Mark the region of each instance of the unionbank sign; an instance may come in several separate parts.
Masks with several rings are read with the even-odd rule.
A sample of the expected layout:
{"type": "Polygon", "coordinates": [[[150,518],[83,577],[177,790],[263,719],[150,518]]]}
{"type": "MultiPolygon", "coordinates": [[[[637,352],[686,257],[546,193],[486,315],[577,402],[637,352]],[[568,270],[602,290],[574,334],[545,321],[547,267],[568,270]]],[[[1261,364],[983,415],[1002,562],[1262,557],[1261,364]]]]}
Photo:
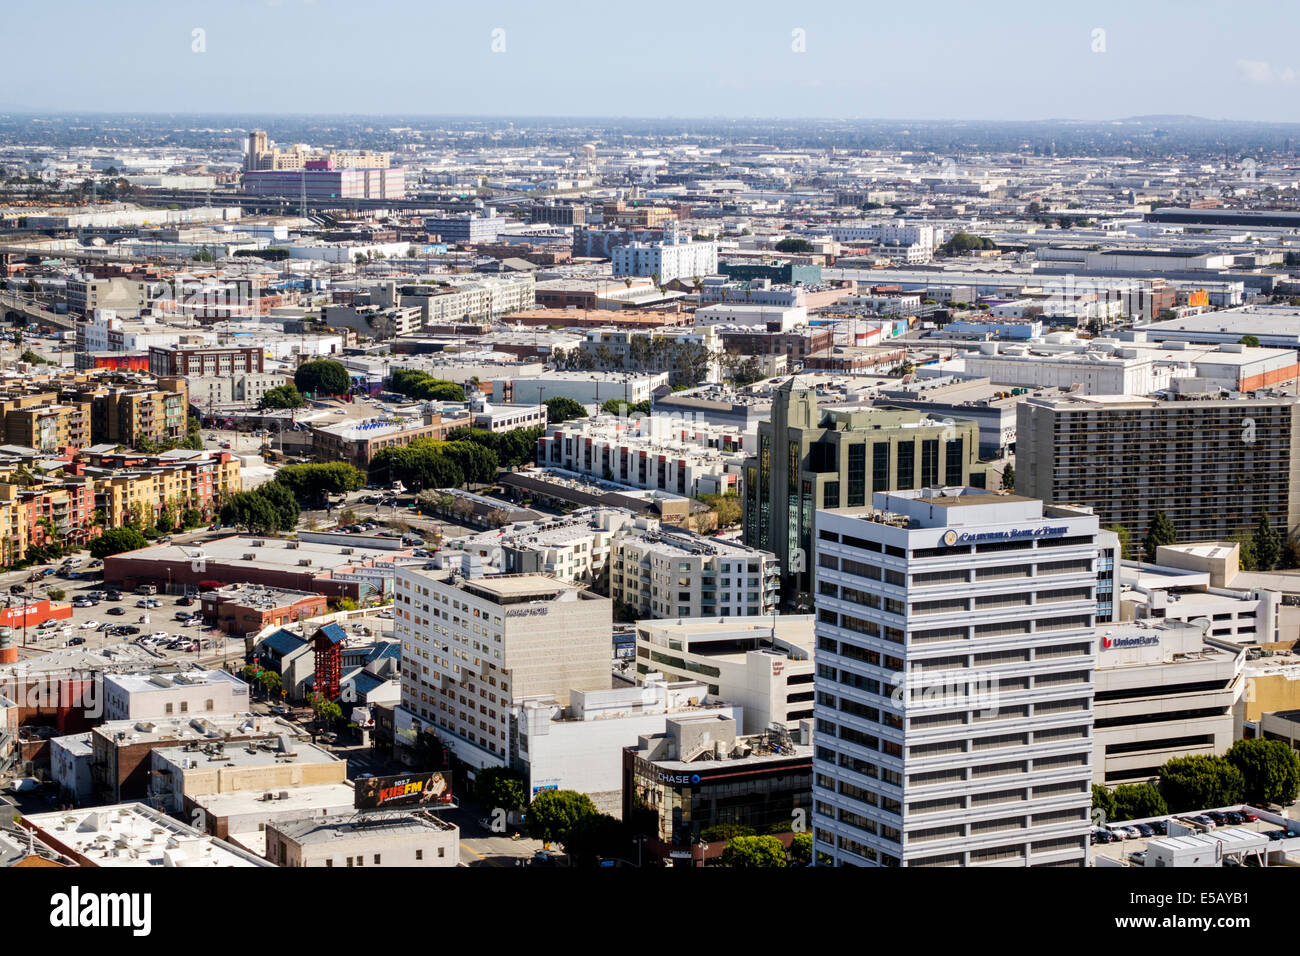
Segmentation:
{"type": "Polygon", "coordinates": [[[991,541],[1009,541],[1059,536],[1069,532],[1066,526],[1039,526],[1033,528],[1011,529],[996,531],[972,532],[960,532],[952,528],[945,531],[941,539],[944,545],[970,544],[991,541]]]}
{"type": "Polygon", "coordinates": [[[1117,637],[1103,636],[1101,643],[1101,650],[1107,650],[1124,649],[1154,646],[1160,643],[1159,637],[1151,636],[1117,637]]]}

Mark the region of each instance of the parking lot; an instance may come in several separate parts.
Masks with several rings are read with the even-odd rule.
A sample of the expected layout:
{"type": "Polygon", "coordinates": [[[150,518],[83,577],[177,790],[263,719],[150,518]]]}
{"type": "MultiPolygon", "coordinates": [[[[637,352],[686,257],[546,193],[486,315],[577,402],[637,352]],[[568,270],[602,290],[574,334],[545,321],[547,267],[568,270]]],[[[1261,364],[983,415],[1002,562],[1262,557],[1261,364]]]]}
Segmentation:
{"type": "MultiPolygon", "coordinates": [[[[1159,821],[1141,821],[1149,825],[1154,822],[1167,823],[1169,819],[1182,823],[1196,834],[1222,832],[1226,830],[1242,830],[1266,835],[1276,832],[1300,834],[1300,822],[1294,822],[1284,829],[1275,823],[1262,819],[1236,824],[1228,823],[1209,826],[1202,823],[1188,821],[1199,814],[1188,814],[1184,816],[1163,818],[1159,821]]],[[[1152,839],[1162,839],[1168,831],[1151,836],[1127,837],[1108,843],[1092,842],[1092,854],[1143,866],[1143,858],[1152,839]]],[[[1113,832],[1136,826],[1136,823],[1114,823],[1105,828],[1113,832]]]]}
{"type": "MultiPolygon", "coordinates": [[[[35,568],[0,576],[1,598],[7,607],[21,607],[25,598],[32,601],[45,599],[51,590],[64,592],[63,603],[73,603],[71,617],[14,630],[14,637],[27,656],[71,645],[95,651],[116,644],[135,642],[163,660],[190,661],[217,661],[243,658],[243,640],[233,639],[202,623],[182,623],[177,614],[196,615],[200,609],[197,597],[159,594],[149,597],[123,591],[117,600],[110,599],[110,589],[104,585],[100,574],[73,578],[60,575],[57,571],[34,583],[28,580],[35,568]],[[130,633],[109,633],[109,627],[120,627],[130,633]],[[167,645],[182,639],[184,643],[174,648],[167,645]],[[24,593],[12,593],[13,587],[21,587],[24,593]],[[158,642],[141,640],[158,636],[158,642]]],[[[84,555],[83,570],[91,563],[84,555]]]]}

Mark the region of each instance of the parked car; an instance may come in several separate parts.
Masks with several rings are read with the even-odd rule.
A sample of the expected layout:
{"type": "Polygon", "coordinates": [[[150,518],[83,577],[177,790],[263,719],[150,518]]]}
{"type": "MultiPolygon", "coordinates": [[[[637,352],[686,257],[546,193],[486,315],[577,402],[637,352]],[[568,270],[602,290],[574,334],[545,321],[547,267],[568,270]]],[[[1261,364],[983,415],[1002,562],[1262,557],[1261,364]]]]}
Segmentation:
{"type": "Polygon", "coordinates": [[[1245,822],[1255,822],[1258,820],[1258,816],[1252,811],[1248,809],[1244,809],[1240,812],[1245,822]]]}
{"type": "Polygon", "coordinates": [[[1214,822],[1216,826],[1223,826],[1226,822],[1226,814],[1219,811],[1210,811],[1204,814],[1204,815],[1214,822]]]}
{"type": "Polygon", "coordinates": [[[1228,811],[1223,814],[1227,825],[1239,825],[1245,822],[1245,820],[1241,813],[1234,811],[1228,811]]]}
{"type": "Polygon", "coordinates": [[[121,592],[115,590],[111,590],[105,593],[105,600],[114,602],[122,600],[122,596],[121,592]]]}
{"type": "Polygon", "coordinates": [[[1165,820],[1156,820],[1151,825],[1156,834],[1160,836],[1165,836],[1168,832],[1168,822],[1165,820]]]}
{"type": "Polygon", "coordinates": [[[176,603],[180,606],[190,606],[194,604],[196,600],[191,596],[187,595],[178,599],[176,603]]]}
{"type": "Polygon", "coordinates": [[[1129,860],[1133,863],[1139,866],[1145,865],[1146,851],[1135,851],[1129,855],[1129,860]]]}
{"type": "Polygon", "coordinates": [[[151,639],[155,641],[166,640],[169,638],[169,633],[164,631],[160,631],[152,634],[151,639]]]}
{"type": "Polygon", "coordinates": [[[1156,835],[1153,827],[1147,824],[1136,824],[1134,827],[1142,838],[1150,838],[1156,835]]]}
{"type": "Polygon", "coordinates": [[[81,629],[94,629],[99,627],[99,622],[92,620],[88,620],[80,624],[81,629]]]}
{"type": "Polygon", "coordinates": [[[1090,837],[1090,842],[1094,844],[1108,844],[1116,841],[1117,837],[1111,831],[1104,827],[1094,827],[1091,832],[1090,837]]]}
{"type": "Polygon", "coordinates": [[[124,607],[118,606],[110,607],[106,612],[107,614],[115,616],[121,616],[127,613],[124,607]]]}
{"type": "Polygon", "coordinates": [[[67,642],[67,646],[76,646],[81,645],[85,643],[85,638],[79,636],[70,638],[67,642]]]}

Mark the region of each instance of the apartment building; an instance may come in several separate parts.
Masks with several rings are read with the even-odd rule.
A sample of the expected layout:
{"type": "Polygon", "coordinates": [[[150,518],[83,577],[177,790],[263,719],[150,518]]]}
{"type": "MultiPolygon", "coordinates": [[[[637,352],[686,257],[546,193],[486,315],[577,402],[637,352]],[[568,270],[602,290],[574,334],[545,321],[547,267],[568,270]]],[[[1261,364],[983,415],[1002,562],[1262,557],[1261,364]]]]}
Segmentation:
{"type": "Polygon", "coordinates": [[[516,746],[511,734],[510,711],[525,697],[548,696],[567,707],[570,691],[609,689],[611,602],[567,583],[537,574],[498,575],[470,578],[398,568],[395,576],[394,635],[402,644],[402,696],[396,719],[401,738],[413,747],[429,731],[460,760],[475,767],[508,766],[516,746]]]}
{"type": "Polygon", "coordinates": [[[770,553],[718,538],[708,538],[685,531],[657,529],[638,531],[624,529],[610,544],[610,596],[634,608],[637,613],[656,618],[747,617],[771,614],[775,612],[780,573],[777,559],[770,553]]]}
{"type": "Polygon", "coordinates": [[[653,276],[661,286],[677,279],[687,279],[716,274],[718,263],[718,244],[712,241],[696,242],[674,230],[666,230],[663,242],[633,242],[610,249],[614,276],[653,276]]]}
{"type": "Polygon", "coordinates": [[[1169,400],[1123,396],[1072,396],[1057,398],[1030,397],[1019,406],[1017,416],[1017,490],[1045,501],[1091,506],[1105,527],[1127,527],[1139,548],[1157,512],[1166,512],[1181,540],[1225,540],[1257,524],[1260,514],[1266,511],[1283,534],[1300,526],[1300,426],[1296,397],[1210,397],[1169,400]]]}
{"type": "Polygon", "coordinates": [[[212,516],[219,500],[242,489],[241,461],[228,452],[202,452],[176,450],[158,455],[144,455],[116,452],[116,446],[97,446],[87,450],[72,467],[94,481],[95,509],[102,509],[108,527],[119,526],[134,518],[145,524],[155,522],[164,508],[170,508],[178,516],[186,509],[198,509],[205,519],[212,516]]]}
{"type": "Polygon", "coordinates": [[[709,695],[736,705],[743,710],[743,734],[758,734],[776,722],[790,728],[813,716],[814,690],[814,617],[810,615],[777,615],[770,617],[731,618],[707,617],[638,621],[636,627],[636,673],[638,682],[646,682],[656,673],[671,681],[698,681],[706,685],[709,695]]]}
{"type": "Polygon", "coordinates": [[[94,278],[84,274],[67,278],[65,289],[69,312],[75,315],[88,315],[97,309],[107,309],[130,315],[138,315],[150,302],[150,283],[120,277],[94,278]]]}
{"type": "Polygon", "coordinates": [[[814,856],[824,866],[1083,866],[1087,861],[1093,746],[1094,624],[1098,522],[1095,516],[1070,511],[1059,515],[1032,499],[967,488],[875,493],[872,512],[817,514],[817,641],[814,856]]]}
{"type": "Polygon", "coordinates": [[[90,443],[92,431],[88,409],[85,405],[59,403],[54,393],[23,397],[21,406],[10,408],[7,401],[0,405],[0,412],[3,416],[6,443],[48,452],[57,451],[71,447],[83,447],[90,443]]]}
{"type": "Polygon", "coordinates": [[[743,450],[745,435],[735,428],[660,418],[622,420],[606,414],[592,419],[573,420],[552,426],[538,440],[537,463],[636,488],[662,490],[692,497],[738,491],[744,459],[743,450]]]}
{"type": "Polygon", "coordinates": [[[777,554],[783,563],[782,598],[787,605],[801,602],[810,606],[814,513],[818,510],[834,511],[865,507],[875,492],[931,487],[937,485],[966,486],[984,478],[978,464],[979,424],[915,411],[868,407],[820,407],[815,390],[794,375],[774,393],[770,421],[759,422],[757,456],[746,459],[744,477],[744,543],[777,554]]]}
{"type": "Polygon", "coordinates": [[[721,380],[723,349],[718,331],[710,326],[695,328],[623,329],[609,328],[593,329],[586,332],[580,349],[593,359],[594,367],[601,370],[623,370],[631,372],[669,371],[669,386],[695,386],[706,383],[716,383],[721,380]]]}
{"type": "Polygon", "coordinates": [[[197,348],[172,345],[168,346],[150,346],[149,351],[149,373],[162,377],[212,377],[264,371],[264,351],[260,346],[231,348],[197,348]]]}
{"type": "Polygon", "coordinates": [[[1183,622],[1147,620],[1098,627],[1093,773],[1096,784],[1111,785],[1154,782],[1167,759],[1198,754],[1223,754],[1241,735],[1239,707],[1247,690],[1244,669],[1246,651],[1220,639],[1208,638],[1201,627],[1183,622]]]}
{"type": "Polygon", "coordinates": [[[472,279],[458,279],[439,286],[408,286],[403,289],[401,299],[402,306],[419,305],[423,311],[424,326],[431,326],[478,321],[495,321],[510,313],[532,309],[535,304],[536,284],[532,275],[478,276],[472,279]]]}

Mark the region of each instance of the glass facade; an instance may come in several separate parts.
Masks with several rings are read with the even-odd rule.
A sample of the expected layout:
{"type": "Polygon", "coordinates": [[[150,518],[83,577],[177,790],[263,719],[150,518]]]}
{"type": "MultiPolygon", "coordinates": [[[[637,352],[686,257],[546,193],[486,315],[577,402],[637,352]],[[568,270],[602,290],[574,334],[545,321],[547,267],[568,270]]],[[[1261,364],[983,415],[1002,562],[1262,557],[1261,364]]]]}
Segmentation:
{"type": "Polygon", "coordinates": [[[735,761],[730,763],[696,762],[687,771],[674,763],[667,769],[628,753],[626,758],[631,762],[630,789],[625,788],[624,819],[631,820],[633,814],[654,814],[658,822],[655,834],[661,842],[675,846],[688,846],[701,840],[701,832],[715,825],[730,824],[751,827],[760,835],[780,825],[792,825],[798,816],[805,820],[811,820],[812,756],[735,761]]]}

